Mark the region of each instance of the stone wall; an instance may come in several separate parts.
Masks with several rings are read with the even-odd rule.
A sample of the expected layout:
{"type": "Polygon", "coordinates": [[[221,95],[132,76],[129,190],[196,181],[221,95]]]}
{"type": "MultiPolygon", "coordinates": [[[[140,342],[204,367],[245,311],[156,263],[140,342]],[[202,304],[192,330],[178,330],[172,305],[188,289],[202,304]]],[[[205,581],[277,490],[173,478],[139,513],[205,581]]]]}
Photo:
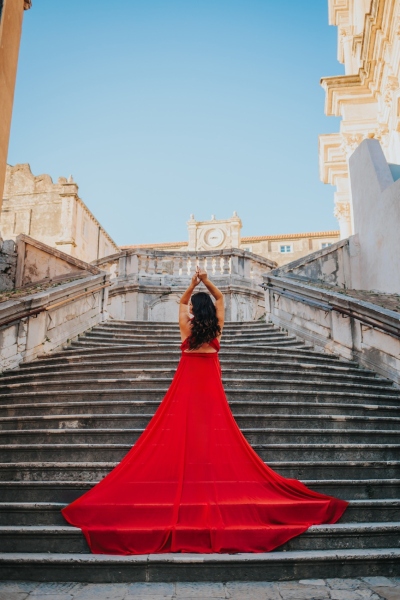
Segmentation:
{"type": "Polygon", "coordinates": [[[61,347],[70,340],[109,317],[106,311],[107,302],[108,276],[102,273],[53,287],[42,292],[19,299],[6,301],[0,304],[0,367],[2,371],[18,367],[21,362],[29,362],[40,356],[45,355],[61,347]]]}
{"type": "Polygon", "coordinates": [[[0,237],[0,291],[10,290],[15,287],[15,283],[17,264],[17,255],[15,242],[11,240],[3,241],[0,237]]]}
{"type": "Polygon", "coordinates": [[[119,248],[79,197],[77,184],[70,178],[60,177],[55,184],[49,175],[33,176],[29,164],[20,164],[13,167],[8,166],[4,193],[3,208],[0,216],[2,234],[4,238],[15,240],[19,234],[24,234],[86,262],[90,262],[119,251],[119,248]]]}
{"type": "Polygon", "coordinates": [[[364,366],[393,381],[400,387],[400,313],[385,309],[371,303],[360,300],[332,291],[315,287],[310,283],[305,283],[281,276],[277,277],[268,273],[264,278],[265,286],[265,304],[268,317],[273,323],[313,345],[316,350],[337,354],[345,359],[354,360],[364,366]]]}
{"type": "Polygon", "coordinates": [[[372,290],[388,293],[400,293],[400,178],[395,181],[396,165],[389,165],[385,157],[381,146],[377,140],[369,139],[362,142],[350,159],[350,171],[354,218],[354,230],[357,235],[360,249],[359,260],[359,279],[353,287],[357,289],[372,290]]]}
{"type": "Polygon", "coordinates": [[[73,276],[80,273],[95,274],[100,273],[100,268],[80,260],[44,244],[25,235],[19,235],[17,238],[17,266],[15,280],[15,287],[19,288],[39,282],[52,281],[73,276]]]}
{"type": "Polygon", "coordinates": [[[307,256],[280,267],[274,270],[274,275],[287,277],[305,281],[312,281],[316,283],[322,283],[334,286],[338,286],[344,289],[354,288],[353,284],[357,281],[359,275],[358,268],[358,261],[359,247],[356,236],[352,236],[351,238],[340,241],[322,250],[312,253],[307,256]]]}

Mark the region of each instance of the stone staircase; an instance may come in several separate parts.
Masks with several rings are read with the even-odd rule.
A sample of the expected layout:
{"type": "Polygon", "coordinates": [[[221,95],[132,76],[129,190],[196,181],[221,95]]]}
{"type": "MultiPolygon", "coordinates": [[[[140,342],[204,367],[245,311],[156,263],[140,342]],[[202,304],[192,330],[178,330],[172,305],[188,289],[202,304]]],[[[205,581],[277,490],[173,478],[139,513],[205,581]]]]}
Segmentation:
{"type": "Polygon", "coordinates": [[[400,392],[391,383],[354,364],[317,352],[266,322],[226,323],[220,353],[225,390],[237,422],[256,451],[274,469],[285,476],[298,478],[315,490],[350,500],[350,505],[339,524],[314,527],[269,554],[211,555],[172,554],[141,556],[107,556],[90,554],[81,531],[66,524],[59,509],[94,485],[123,457],[145,428],[168,387],[179,360],[179,333],[176,324],[109,321],[91,330],[65,350],[7,372],[0,379],[0,578],[60,581],[128,581],[265,580],[400,574],[400,392]]]}

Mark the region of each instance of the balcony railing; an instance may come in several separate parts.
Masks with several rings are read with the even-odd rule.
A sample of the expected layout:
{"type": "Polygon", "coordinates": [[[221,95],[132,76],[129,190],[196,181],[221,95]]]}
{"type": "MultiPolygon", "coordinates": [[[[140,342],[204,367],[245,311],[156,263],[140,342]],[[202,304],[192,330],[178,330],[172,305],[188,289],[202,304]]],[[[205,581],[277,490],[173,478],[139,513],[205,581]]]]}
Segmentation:
{"type": "Polygon", "coordinates": [[[182,283],[194,273],[197,266],[207,271],[211,277],[219,278],[241,278],[260,286],[262,282],[262,275],[276,267],[276,263],[267,259],[243,250],[237,249],[193,252],[189,251],[163,251],[132,249],[99,260],[94,263],[102,269],[107,270],[110,274],[112,279],[133,279],[143,284],[155,279],[177,279],[182,283]]]}

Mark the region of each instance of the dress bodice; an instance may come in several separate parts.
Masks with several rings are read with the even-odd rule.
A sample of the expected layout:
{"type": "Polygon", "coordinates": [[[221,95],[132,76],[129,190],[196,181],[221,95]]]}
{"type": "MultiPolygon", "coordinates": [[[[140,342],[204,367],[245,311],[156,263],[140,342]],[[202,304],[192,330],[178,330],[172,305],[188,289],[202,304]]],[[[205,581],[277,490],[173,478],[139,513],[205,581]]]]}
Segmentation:
{"type": "MultiPolygon", "coordinates": [[[[218,339],[216,338],[215,338],[209,342],[207,343],[218,352],[220,349],[220,344],[218,339]]],[[[180,347],[182,351],[183,353],[184,351],[189,349],[189,337],[187,337],[182,343],[180,347]]],[[[200,350],[196,350],[192,353],[199,352],[197,353],[208,354],[214,354],[212,353],[203,352],[200,350]]]]}

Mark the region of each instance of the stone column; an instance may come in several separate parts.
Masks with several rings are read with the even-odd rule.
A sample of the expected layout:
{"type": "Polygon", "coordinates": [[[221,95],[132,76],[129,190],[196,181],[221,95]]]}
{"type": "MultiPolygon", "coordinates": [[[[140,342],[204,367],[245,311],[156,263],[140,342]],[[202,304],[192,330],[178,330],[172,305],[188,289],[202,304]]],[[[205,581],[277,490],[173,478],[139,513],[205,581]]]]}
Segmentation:
{"type": "Polygon", "coordinates": [[[339,223],[340,231],[340,239],[346,239],[352,235],[351,216],[351,208],[349,202],[336,202],[334,210],[334,216],[338,219],[339,223]]]}
{"type": "Polygon", "coordinates": [[[31,7],[31,0],[3,0],[2,9],[0,16],[0,131],[0,213],[2,204],[9,140],[15,86],[23,16],[23,11],[31,7]]]}

